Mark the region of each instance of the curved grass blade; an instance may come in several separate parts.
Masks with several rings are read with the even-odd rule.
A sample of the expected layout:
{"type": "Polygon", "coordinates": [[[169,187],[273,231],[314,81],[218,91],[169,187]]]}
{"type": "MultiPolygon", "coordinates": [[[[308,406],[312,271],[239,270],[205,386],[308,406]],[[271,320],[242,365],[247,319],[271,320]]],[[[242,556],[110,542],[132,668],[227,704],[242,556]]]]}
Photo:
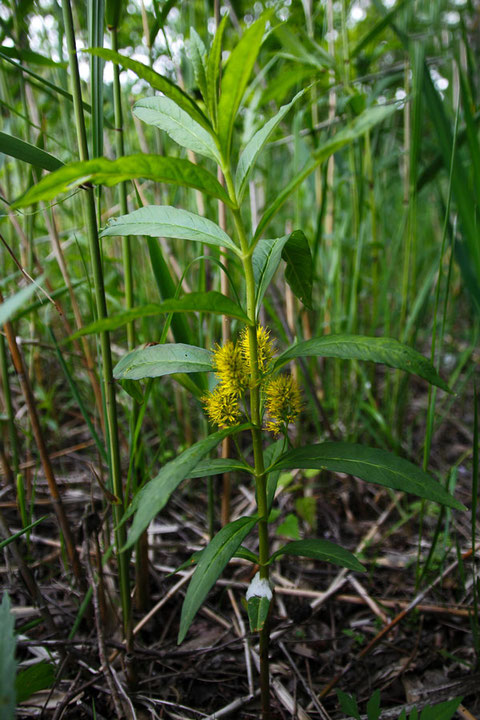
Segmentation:
{"type": "Polygon", "coordinates": [[[113,371],[114,377],[119,380],[134,380],[157,377],[179,373],[207,372],[212,370],[211,357],[211,352],[202,348],[180,343],[168,343],[146,347],[137,348],[126,354],[115,367],[113,371]]]}
{"type": "Polygon", "coordinates": [[[269,560],[269,564],[276,560],[279,556],[288,555],[306,557],[331,563],[354,571],[365,572],[365,568],[357,559],[353,554],[335,543],[326,540],[314,538],[290,542],[272,554],[269,560]]]}
{"type": "Polygon", "coordinates": [[[133,110],[134,115],[145,123],[152,125],[164,131],[177,143],[183,147],[214,160],[217,164],[221,164],[221,158],[219,150],[211,133],[207,131],[200,124],[195,121],[170,98],[156,96],[145,98],[135,103],[133,110]]]}
{"type": "Polygon", "coordinates": [[[328,442],[320,444],[308,446],[288,452],[275,464],[274,469],[323,469],[350,474],[363,480],[412,494],[460,510],[466,510],[464,506],[447,492],[439,483],[417,466],[404,459],[383,450],[356,444],[339,442],[328,442]]]}
{"type": "Polygon", "coordinates": [[[257,518],[242,517],[222,528],[203,551],[189,585],[182,608],[178,640],[178,644],[182,642],[198,610],[212,587],[245,538],[256,524],[257,518]]]}
{"type": "Polygon", "coordinates": [[[87,182],[112,186],[125,181],[140,178],[150,179],[156,182],[164,182],[186,187],[191,187],[221,200],[231,206],[231,202],[226,192],[215,177],[205,169],[185,159],[156,155],[137,154],[112,160],[104,158],[97,158],[83,162],[69,163],[42,179],[13,204],[13,208],[23,207],[41,201],[49,201],[57,195],[71,190],[87,182]]]}
{"type": "Polygon", "coordinates": [[[346,335],[328,335],[301,342],[289,348],[276,359],[275,367],[279,368],[294,358],[311,356],[332,357],[370,361],[387,365],[391,367],[415,374],[446,391],[450,392],[449,387],[439,375],[429,360],[415,350],[392,338],[381,338],[344,334],[346,335]]]}
{"type": "Polygon", "coordinates": [[[249,428],[250,424],[246,424],[224,429],[216,432],[196,443],[179,455],[173,460],[164,465],[156,477],[149,481],[136,495],[123,520],[125,520],[134,513],[134,520],[130,529],[126,543],[122,550],[126,550],[135,543],[153,518],[167,503],[171,495],[178,486],[188,475],[203,457],[220,443],[226,437],[232,434],[249,428]]]}
{"type": "Polygon", "coordinates": [[[210,220],[194,213],[169,206],[159,206],[151,205],[136,210],[126,215],[111,219],[106,227],[101,233],[100,237],[122,235],[146,235],[154,237],[164,237],[181,238],[195,241],[214,246],[227,248],[239,255],[240,251],[235,245],[230,238],[220,227],[210,220]]]}
{"type": "Polygon", "coordinates": [[[215,291],[190,293],[178,298],[169,298],[158,304],[149,304],[131,309],[94,322],[82,328],[72,335],[70,339],[75,339],[81,336],[114,330],[128,323],[140,318],[166,313],[187,312],[209,312],[236,318],[249,325],[249,319],[240,307],[230,298],[215,291]]]}
{"type": "Polygon", "coordinates": [[[0,152],[30,164],[36,167],[51,171],[53,171],[63,166],[63,162],[47,152],[18,138],[0,131],[0,152]]]}

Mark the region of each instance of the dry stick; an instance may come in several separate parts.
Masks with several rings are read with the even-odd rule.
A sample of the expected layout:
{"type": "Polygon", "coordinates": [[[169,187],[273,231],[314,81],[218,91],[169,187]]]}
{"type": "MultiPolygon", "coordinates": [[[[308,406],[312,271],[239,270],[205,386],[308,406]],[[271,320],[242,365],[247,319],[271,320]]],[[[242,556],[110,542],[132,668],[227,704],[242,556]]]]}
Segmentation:
{"type": "Polygon", "coordinates": [[[300,672],[287,649],[281,640],[278,644],[280,648],[286,657],[295,674],[300,681],[307,693],[310,697],[312,702],[320,716],[321,720],[331,720],[323,705],[320,704],[315,695],[302,674],[300,672]]]}
{"type": "MultiPolygon", "coordinates": [[[[7,322],[4,326],[6,336],[16,373],[20,383],[26,404],[35,440],[39,453],[52,500],[53,505],[65,542],[67,552],[72,569],[80,587],[85,589],[85,580],[79,560],[72,534],[60,495],[38,416],[34,397],[26,371],[22,355],[19,349],[11,323],[7,322]]],[[[0,290],[0,302],[4,301],[0,290]]]]}
{"type": "MultiPolygon", "coordinates": [[[[291,715],[299,720],[311,720],[310,716],[305,711],[301,706],[296,703],[293,697],[278,679],[274,677],[270,677],[270,683],[271,687],[275,693],[279,701],[291,715]]],[[[253,659],[258,670],[260,670],[260,656],[252,649],[251,651],[253,659]]]]}
{"type": "MultiPolygon", "coordinates": [[[[91,446],[95,444],[95,440],[87,440],[89,441],[82,442],[61,450],[50,453],[50,459],[56,459],[77,451],[82,450],[91,446]]],[[[19,469],[22,470],[28,469],[36,466],[36,460],[24,462],[19,465],[19,469]]],[[[0,470],[0,475],[2,475],[4,471],[0,470]]],[[[39,499],[37,502],[42,503],[39,499]]]]}
{"type": "MultiPolygon", "coordinates": [[[[346,673],[350,670],[354,663],[364,657],[395,627],[416,607],[419,605],[426,595],[444,579],[459,563],[458,558],[446,568],[444,572],[422,591],[387,625],[358,653],[356,657],[347,664],[331,681],[321,692],[319,696],[321,698],[325,697],[337,684],[346,673]]],[[[462,560],[467,559],[474,552],[472,547],[461,555],[462,560]]],[[[480,543],[475,550],[476,553],[480,548],[480,543]]]]}

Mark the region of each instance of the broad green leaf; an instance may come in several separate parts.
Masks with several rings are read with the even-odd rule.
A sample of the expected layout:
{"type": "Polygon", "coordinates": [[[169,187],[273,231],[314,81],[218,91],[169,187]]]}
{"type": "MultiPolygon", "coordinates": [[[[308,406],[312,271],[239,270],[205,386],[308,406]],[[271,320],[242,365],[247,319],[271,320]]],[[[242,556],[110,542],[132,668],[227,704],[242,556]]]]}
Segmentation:
{"type": "Polygon", "coordinates": [[[276,534],[282,536],[294,539],[295,540],[299,540],[300,536],[299,529],[299,524],[297,516],[292,513],[288,513],[283,522],[278,526],[276,530],[276,534]]]}
{"type": "Polygon", "coordinates": [[[61,193],[69,192],[87,182],[112,186],[124,181],[140,178],[187,187],[191,187],[217,198],[230,205],[230,200],[224,189],[211,173],[199,166],[185,159],[153,155],[137,154],[113,160],[98,158],[83,162],[71,163],[43,178],[14,203],[13,208],[22,207],[41,201],[48,201],[61,193]]]}
{"type": "Polygon", "coordinates": [[[333,154],[363,135],[373,127],[390,116],[398,109],[398,105],[383,105],[373,107],[366,110],[329,140],[318,150],[314,154],[312,159],[304,167],[276,197],[268,206],[257,227],[253,241],[255,243],[283,204],[296,189],[315,169],[319,165],[329,158],[333,154]]]}
{"type": "Polygon", "coordinates": [[[366,708],[367,710],[368,720],[379,720],[381,712],[380,705],[381,698],[380,691],[377,689],[373,694],[369,700],[366,708]]]}
{"type": "Polygon", "coordinates": [[[191,212],[169,206],[163,206],[149,205],[134,211],[126,215],[111,219],[106,227],[101,233],[101,237],[121,235],[147,235],[155,237],[165,237],[180,238],[197,241],[209,245],[228,248],[237,254],[241,254],[239,250],[225,232],[212,221],[191,212]]]}
{"type": "Polygon", "coordinates": [[[179,455],[173,460],[164,465],[156,477],[149,481],[135,496],[125,516],[130,517],[134,512],[134,519],[128,535],[127,542],[122,550],[126,550],[133,545],[147,527],[150,522],[167,503],[171,495],[178,486],[189,474],[203,457],[219,444],[224,438],[234,433],[239,432],[250,427],[248,423],[246,424],[219,430],[196,443],[179,455]]]}
{"type": "Polygon", "coordinates": [[[147,124],[152,125],[164,131],[178,144],[199,154],[213,159],[217,164],[221,163],[220,154],[212,135],[196,122],[172,100],[166,97],[155,96],[145,98],[135,103],[133,110],[134,115],[147,124]]]}
{"type": "Polygon", "coordinates": [[[356,571],[362,572],[366,570],[352,553],[337,545],[329,541],[321,539],[306,539],[289,543],[274,553],[270,558],[269,563],[273,562],[279,557],[283,555],[288,555],[306,557],[327,562],[356,571]]]}
{"type": "Polygon", "coordinates": [[[438,374],[429,360],[413,349],[392,338],[384,338],[350,335],[327,335],[298,343],[292,346],[277,358],[275,367],[279,368],[294,358],[301,357],[315,356],[362,360],[385,364],[391,367],[415,374],[446,391],[450,392],[448,386],[438,374]]]}
{"type": "Polygon", "coordinates": [[[84,51],[91,53],[100,57],[107,61],[111,61],[133,72],[139,77],[147,81],[153,89],[158,90],[175,102],[178,106],[190,115],[190,117],[201,125],[207,130],[211,130],[211,126],[208,120],[192,98],[179,87],[146,65],[114,51],[104,48],[91,48],[84,51]]]}
{"type": "Polygon", "coordinates": [[[231,53],[226,65],[221,82],[220,99],[218,105],[218,121],[217,126],[220,142],[227,161],[229,159],[232,134],[235,118],[244,94],[260,48],[262,40],[268,13],[264,13],[261,17],[246,30],[231,53]]]}
{"type": "Polygon", "coordinates": [[[257,522],[257,518],[242,517],[237,520],[228,524],[219,531],[205,549],[189,584],[182,609],[178,639],[178,644],[182,642],[198,610],[212,587],[245,538],[257,522]]]}
{"type": "Polygon", "coordinates": [[[32,695],[37,692],[43,690],[52,686],[55,680],[55,669],[53,665],[46,661],[41,661],[18,672],[15,682],[17,699],[18,704],[28,699],[32,695]]]}
{"type": "Polygon", "coordinates": [[[258,314],[266,291],[277,269],[281,259],[283,248],[288,239],[288,236],[284,236],[276,239],[260,239],[256,245],[252,255],[252,260],[256,289],[256,310],[258,314]]]}
{"type": "Polygon", "coordinates": [[[194,27],[190,27],[190,38],[187,46],[188,54],[193,66],[195,80],[205,103],[208,104],[208,100],[206,72],[206,68],[207,56],[205,47],[203,42],[199,35],[196,31],[194,27]]]}
{"type": "MultiPolygon", "coordinates": [[[[264,462],[265,468],[268,468],[274,464],[279,458],[282,452],[284,445],[284,440],[280,437],[279,439],[267,447],[264,452],[264,462]]],[[[271,509],[275,495],[280,474],[280,472],[272,470],[268,473],[267,482],[267,506],[269,512],[271,509]]]]}
{"type": "Polygon", "coordinates": [[[13,615],[10,611],[10,598],[5,590],[0,608],[0,633],[1,637],[0,648],[0,715],[3,720],[14,720],[16,702],[15,681],[16,671],[15,650],[16,642],[14,628],[14,619],[13,615]]]}
{"type": "Polygon", "coordinates": [[[356,699],[353,695],[346,694],[346,693],[340,690],[336,690],[337,695],[341,709],[345,713],[350,717],[355,718],[355,720],[360,720],[360,716],[356,699]]]}
{"type": "Polygon", "coordinates": [[[35,291],[39,291],[38,283],[43,278],[39,278],[35,283],[31,283],[22,289],[14,295],[9,297],[0,304],[0,326],[11,320],[23,305],[28,301],[35,291]]]}
{"type": "Polygon", "coordinates": [[[218,26],[208,55],[206,71],[207,95],[206,101],[215,128],[217,128],[218,114],[218,97],[219,89],[218,84],[220,73],[223,34],[225,29],[228,18],[228,14],[226,14],[218,26]]]}
{"type": "Polygon", "coordinates": [[[36,526],[49,516],[45,515],[25,527],[11,536],[7,538],[0,542],[0,550],[16,540],[16,539],[24,534],[36,526]]]}
{"type": "Polygon", "coordinates": [[[276,463],[275,469],[323,469],[350,474],[363,480],[412,494],[460,510],[465,510],[464,506],[447,492],[439,483],[417,466],[406,460],[386,451],[361,445],[341,442],[328,442],[323,444],[312,445],[290,451],[276,463]]]}
{"type": "Polygon", "coordinates": [[[0,152],[30,164],[36,167],[51,171],[55,170],[63,166],[63,162],[47,152],[18,138],[0,131],[0,152]]]}
{"type": "Polygon", "coordinates": [[[423,709],[420,716],[420,720],[451,720],[455,714],[462,700],[461,696],[451,700],[431,706],[428,706],[423,709]]]}
{"type": "Polygon", "coordinates": [[[296,94],[292,101],[286,105],[282,106],[275,116],[268,121],[265,125],[254,134],[240,155],[235,176],[235,187],[237,196],[239,200],[242,198],[249,175],[261,150],[275,129],[297,100],[307,91],[303,90],[296,94]]]}
{"type": "Polygon", "coordinates": [[[157,377],[178,373],[187,373],[212,371],[211,361],[212,357],[211,352],[203,348],[182,344],[168,343],[134,349],[125,355],[114,368],[113,374],[116,379],[123,380],[127,379],[134,380],[157,377]]]}
{"type": "Polygon", "coordinates": [[[283,248],[282,257],[286,263],[286,267],[285,278],[295,296],[298,297],[307,308],[312,309],[313,266],[313,261],[308,241],[303,231],[297,230],[291,234],[283,248]]]}
{"type": "Polygon", "coordinates": [[[137,319],[166,313],[207,312],[234,317],[246,324],[250,323],[248,317],[238,305],[230,298],[215,291],[184,294],[179,298],[169,298],[158,304],[148,304],[131,309],[92,323],[82,328],[72,335],[71,340],[84,335],[114,330],[137,319]]]}
{"type": "Polygon", "coordinates": [[[261,597],[254,596],[248,599],[247,606],[250,629],[251,632],[261,632],[267,619],[271,601],[272,600],[265,596],[261,597]]]}
{"type": "Polygon", "coordinates": [[[226,459],[220,458],[210,458],[200,462],[188,476],[190,478],[207,477],[237,471],[254,474],[254,469],[239,460],[226,459]]]}

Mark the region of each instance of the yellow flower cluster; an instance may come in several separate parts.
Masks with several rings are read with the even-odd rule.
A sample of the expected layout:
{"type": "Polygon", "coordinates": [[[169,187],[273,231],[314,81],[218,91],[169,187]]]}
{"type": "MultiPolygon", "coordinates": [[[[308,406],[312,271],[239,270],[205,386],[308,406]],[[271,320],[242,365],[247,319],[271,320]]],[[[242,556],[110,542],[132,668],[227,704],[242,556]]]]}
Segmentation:
{"type": "MultiPolygon", "coordinates": [[[[227,341],[223,346],[217,345],[213,352],[213,366],[219,382],[215,389],[202,398],[205,411],[211,422],[221,428],[233,426],[238,422],[241,414],[240,399],[249,387],[251,375],[249,338],[247,327],[241,332],[238,342],[227,341]]],[[[258,325],[257,330],[257,350],[258,364],[265,397],[265,404],[268,415],[267,429],[277,434],[296,418],[301,408],[301,398],[299,388],[291,376],[281,375],[269,380],[265,377],[269,370],[274,353],[274,344],[270,339],[270,331],[258,325]]]]}
{"type": "Polygon", "coordinates": [[[266,396],[265,402],[268,418],[266,425],[267,430],[271,431],[277,436],[281,429],[287,427],[289,423],[293,422],[301,411],[301,395],[297,383],[291,375],[283,374],[271,379],[266,388],[265,394],[266,396]]]}

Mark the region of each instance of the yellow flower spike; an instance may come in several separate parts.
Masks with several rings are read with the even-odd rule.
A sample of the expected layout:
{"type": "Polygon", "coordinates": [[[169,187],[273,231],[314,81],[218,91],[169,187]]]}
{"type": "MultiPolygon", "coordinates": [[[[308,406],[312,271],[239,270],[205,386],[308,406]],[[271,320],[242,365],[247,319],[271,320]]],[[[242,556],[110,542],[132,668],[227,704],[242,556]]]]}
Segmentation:
{"type": "MultiPolygon", "coordinates": [[[[257,326],[257,342],[258,364],[259,369],[262,374],[266,372],[273,357],[275,350],[274,342],[270,338],[270,331],[262,326],[257,326]]],[[[243,356],[248,365],[250,364],[250,349],[249,344],[248,329],[246,327],[241,333],[239,342],[243,356]]]]}
{"type": "Polygon", "coordinates": [[[300,391],[297,384],[292,376],[284,374],[271,379],[265,390],[265,404],[268,415],[268,419],[266,425],[266,429],[277,435],[283,427],[294,421],[300,412],[302,405],[300,391]]]}
{"type": "Polygon", "coordinates": [[[202,398],[202,402],[206,413],[212,423],[222,429],[236,425],[240,416],[240,409],[237,394],[228,390],[223,384],[219,384],[213,391],[202,398]]]}
{"type": "Polygon", "coordinates": [[[248,385],[249,379],[249,369],[239,346],[230,341],[228,341],[222,346],[217,345],[213,353],[213,366],[221,383],[227,392],[240,395],[248,385]]]}

